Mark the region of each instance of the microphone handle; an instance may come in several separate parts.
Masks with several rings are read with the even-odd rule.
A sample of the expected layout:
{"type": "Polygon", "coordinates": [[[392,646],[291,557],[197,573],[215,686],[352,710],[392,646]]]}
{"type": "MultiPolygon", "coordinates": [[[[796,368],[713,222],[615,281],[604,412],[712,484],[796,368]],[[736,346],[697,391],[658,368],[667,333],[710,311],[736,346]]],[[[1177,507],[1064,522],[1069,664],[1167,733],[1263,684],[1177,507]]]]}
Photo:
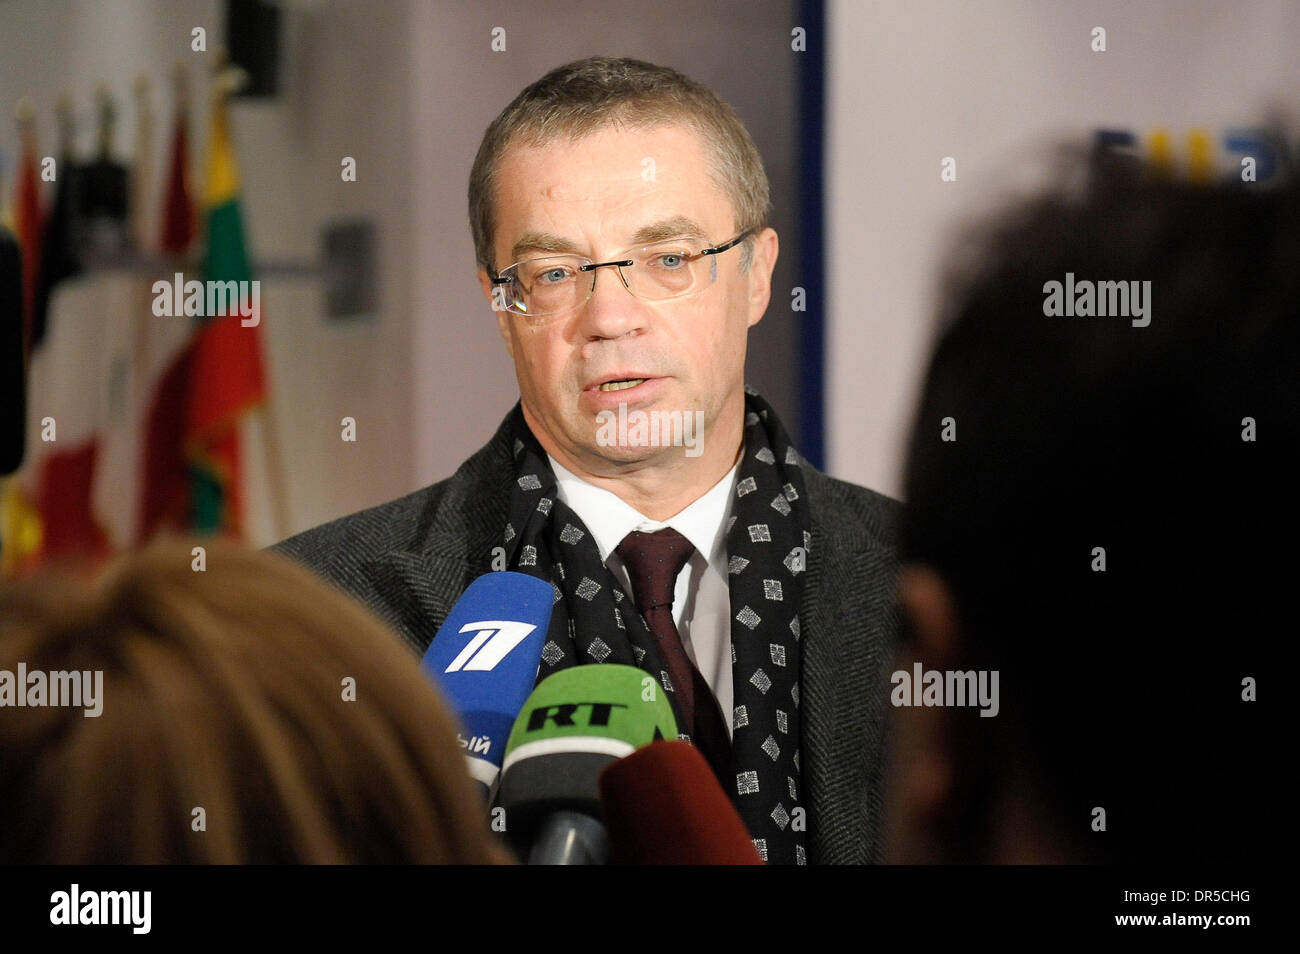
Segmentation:
{"type": "Polygon", "coordinates": [[[561,811],[549,816],[541,825],[526,862],[530,865],[603,865],[608,863],[609,855],[608,836],[602,824],[591,816],[579,812],[561,811]]]}

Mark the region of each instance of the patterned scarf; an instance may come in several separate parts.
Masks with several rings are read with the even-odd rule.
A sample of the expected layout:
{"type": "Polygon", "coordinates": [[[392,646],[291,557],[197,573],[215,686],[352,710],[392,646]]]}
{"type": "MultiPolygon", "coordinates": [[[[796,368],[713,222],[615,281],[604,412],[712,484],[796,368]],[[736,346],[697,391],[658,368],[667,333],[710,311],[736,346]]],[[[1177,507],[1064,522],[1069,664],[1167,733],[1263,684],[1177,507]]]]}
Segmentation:
{"type": "MultiPolygon", "coordinates": [[[[744,449],[726,535],[734,691],[732,770],[734,784],[728,793],[767,863],[806,863],[805,832],[800,807],[799,608],[811,532],[800,459],[770,404],[746,387],[744,449]]],[[[568,666],[611,662],[639,667],[660,678],[680,723],[681,716],[655,640],[633,602],[601,560],[595,540],[575,512],[557,498],[557,483],[544,450],[530,431],[517,404],[512,416],[516,481],[504,534],[507,567],[551,582],[555,592],[555,603],[537,681],[568,666]]]]}

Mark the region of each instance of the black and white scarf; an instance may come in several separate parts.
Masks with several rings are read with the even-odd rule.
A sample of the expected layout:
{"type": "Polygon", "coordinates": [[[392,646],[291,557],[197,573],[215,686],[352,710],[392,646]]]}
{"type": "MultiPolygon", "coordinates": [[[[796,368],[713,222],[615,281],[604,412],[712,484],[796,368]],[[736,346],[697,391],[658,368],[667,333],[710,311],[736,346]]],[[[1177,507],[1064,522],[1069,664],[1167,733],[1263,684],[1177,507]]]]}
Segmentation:
{"type": "MultiPolygon", "coordinates": [[[[746,387],[744,446],[726,535],[734,693],[731,799],[767,863],[806,863],[804,811],[801,806],[799,692],[799,609],[811,532],[800,459],[770,404],[746,387]]],[[[655,640],[634,603],[602,561],[595,540],[575,512],[557,498],[557,482],[544,450],[530,431],[517,404],[512,414],[516,479],[504,534],[507,567],[550,581],[555,591],[555,602],[537,681],[569,666],[610,662],[636,666],[660,678],[680,724],[681,716],[655,640]]]]}

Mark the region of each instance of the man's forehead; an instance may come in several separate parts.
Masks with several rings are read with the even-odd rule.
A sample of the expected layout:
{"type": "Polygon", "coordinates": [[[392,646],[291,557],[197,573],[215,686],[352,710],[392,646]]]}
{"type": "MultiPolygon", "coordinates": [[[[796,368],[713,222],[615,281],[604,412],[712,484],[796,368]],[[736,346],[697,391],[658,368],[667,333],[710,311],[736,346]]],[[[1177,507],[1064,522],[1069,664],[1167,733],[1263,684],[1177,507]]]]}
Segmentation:
{"type": "Polygon", "coordinates": [[[695,131],[677,125],[644,129],[605,128],[574,141],[564,135],[544,145],[517,144],[506,149],[496,178],[513,202],[612,202],[674,189],[691,187],[707,174],[707,152],[695,131]]]}
{"type": "MultiPolygon", "coordinates": [[[[563,132],[540,144],[524,141],[514,141],[504,149],[498,164],[502,167],[512,164],[545,165],[570,164],[611,165],[611,173],[624,174],[628,163],[639,167],[642,158],[653,158],[658,162],[688,165],[706,161],[708,144],[695,128],[679,123],[662,123],[650,126],[628,126],[612,123],[575,138],[563,132]]],[[[641,177],[638,167],[631,175],[641,177]]]]}
{"type": "Polygon", "coordinates": [[[498,238],[512,244],[513,249],[559,249],[561,239],[574,239],[560,223],[571,212],[599,215],[606,226],[618,221],[618,230],[630,245],[678,236],[709,238],[719,225],[711,220],[730,216],[730,204],[710,174],[707,153],[700,135],[689,127],[668,125],[642,129],[606,128],[575,141],[564,136],[543,146],[515,145],[505,151],[497,178],[497,221],[513,235],[498,231],[498,238]]]}

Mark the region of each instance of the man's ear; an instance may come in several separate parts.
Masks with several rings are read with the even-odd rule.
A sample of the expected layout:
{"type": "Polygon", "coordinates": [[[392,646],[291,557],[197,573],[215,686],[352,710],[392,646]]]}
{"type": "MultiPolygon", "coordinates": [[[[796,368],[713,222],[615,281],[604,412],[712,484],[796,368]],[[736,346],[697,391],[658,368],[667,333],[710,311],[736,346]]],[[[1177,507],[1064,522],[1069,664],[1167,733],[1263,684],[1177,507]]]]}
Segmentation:
{"type": "Polygon", "coordinates": [[[480,268],[476,273],[482,290],[492,307],[497,321],[499,332],[506,344],[508,351],[513,359],[513,341],[510,334],[509,312],[495,307],[494,293],[497,286],[493,285],[490,277],[485,269],[480,268]]]}
{"type": "Polygon", "coordinates": [[[746,276],[748,283],[748,309],[747,326],[751,327],[759,322],[765,313],[770,302],[771,286],[771,278],[779,252],[779,240],[776,231],[771,228],[766,228],[753,238],[753,246],[749,270],[746,276]]]}

